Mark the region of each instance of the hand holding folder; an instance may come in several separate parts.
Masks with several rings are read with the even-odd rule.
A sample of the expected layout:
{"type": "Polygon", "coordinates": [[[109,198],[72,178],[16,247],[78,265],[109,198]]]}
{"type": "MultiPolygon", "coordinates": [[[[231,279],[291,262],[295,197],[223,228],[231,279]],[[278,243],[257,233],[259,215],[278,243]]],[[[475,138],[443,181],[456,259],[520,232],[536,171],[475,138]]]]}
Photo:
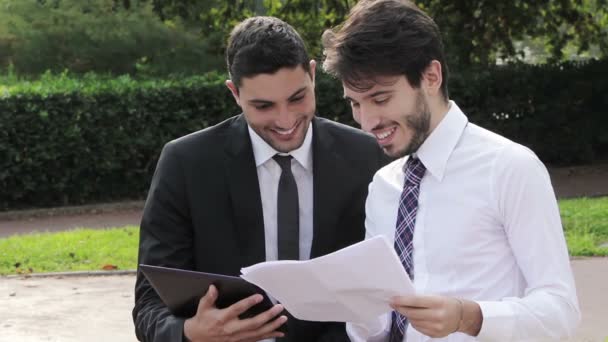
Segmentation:
{"type": "Polygon", "coordinates": [[[226,308],[240,300],[256,294],[261,294],[263,298],[262,302],[254,306],[239,317],[243,319],[255,316],[271,308],[274,305],[263,290],[241,278],[237,277],[179,269],[156,266],[141,264],[139,268],[154,288],[161,299],[169,309],[174,316],[190,318],[195,315],[200,300],[206,293],[210,285],[214,285],[218,291],[218,297],[216,303],[217,308],[221,309],[226,308]]]}

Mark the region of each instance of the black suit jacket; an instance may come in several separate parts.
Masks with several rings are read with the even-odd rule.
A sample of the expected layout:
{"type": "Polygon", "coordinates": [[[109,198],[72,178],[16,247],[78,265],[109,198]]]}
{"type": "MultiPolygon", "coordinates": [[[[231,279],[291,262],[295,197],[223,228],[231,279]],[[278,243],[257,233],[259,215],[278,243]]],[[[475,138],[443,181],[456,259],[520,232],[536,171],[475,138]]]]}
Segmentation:
{"type": "MultiPolygon", "coordinates": [[[[171,267],[238,276],[242,267],[265,261],[265,244],[263,214],[254,156],[246,122],[243,116],[239,115],[207,129],[185,136],[169,143],[163,149],[151,185],[142,218],[140,236],[139,263],[171,267]]],[[[374,138],[356,129],[321,118],[313,118],[313,238],[311,257],[324,255],[364,239],[364,206],[369,184],[374,174],[387,160],[374,138]]],[[[143,275],[138,273],[135,290],[135,304],[133,315],[137,337],[143,341],[182,341],[184,318],[172,316],[143,275]]],[[[343,323],[325,323],[301,321],[290,317],[287,328],[291,341],[347,341],[343,323]]]]}

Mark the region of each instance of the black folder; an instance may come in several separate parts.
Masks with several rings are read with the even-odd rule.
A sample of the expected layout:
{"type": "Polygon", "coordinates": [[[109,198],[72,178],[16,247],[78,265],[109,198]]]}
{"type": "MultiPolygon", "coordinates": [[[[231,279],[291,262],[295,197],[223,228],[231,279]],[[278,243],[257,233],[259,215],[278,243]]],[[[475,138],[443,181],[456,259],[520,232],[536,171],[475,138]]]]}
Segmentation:
{"type": "Polygon", "coordinates": [[[242,319],[252,317],[271,308],[273,304],[264,291],[255,285],[250,283],[239,277],[230,276],[186,270],[156,266],[140,264],[139,268],[173,315],[186,318],[193,317],[196,313],[200,298],[204,296],[211,284],[215,285],[218,291],[218,297],[216,301],[216,308],[225,308],[245,298],[255,294],[260,294],[264,297],[263,301],[257,304],[238,317],[242,319]]]}

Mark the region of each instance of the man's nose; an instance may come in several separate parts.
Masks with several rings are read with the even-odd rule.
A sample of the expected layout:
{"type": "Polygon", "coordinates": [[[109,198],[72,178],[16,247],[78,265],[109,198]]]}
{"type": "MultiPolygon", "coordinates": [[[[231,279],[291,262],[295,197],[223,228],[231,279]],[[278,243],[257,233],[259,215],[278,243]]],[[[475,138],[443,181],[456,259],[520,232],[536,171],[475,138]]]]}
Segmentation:
{"type": "Polygon", "coordinates": [[[295,125],[297,117],[296,113],[290,110],[289,110],[287,106],[280,106],[276,122],[275,124],[280,128],[285,129],[287,130],[292,128],[295,125]]]}
{"type": "Polygon", "coordinates": [[[380,119],[378,115],[368,107],[361,104],[358,112],[359,122],[361,126],[362,130],[367,131],[365,132],[370,132],[380,123],[380,119]]]}

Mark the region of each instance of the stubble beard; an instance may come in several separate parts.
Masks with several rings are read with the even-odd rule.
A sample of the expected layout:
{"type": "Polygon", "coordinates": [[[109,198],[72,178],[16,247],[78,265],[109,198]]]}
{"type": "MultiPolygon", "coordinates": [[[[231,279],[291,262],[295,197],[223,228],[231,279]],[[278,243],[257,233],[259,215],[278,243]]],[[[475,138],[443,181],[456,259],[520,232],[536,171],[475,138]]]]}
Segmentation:
{"type": "Polygon", "coordinates": [[[420,147],[428,137],[430,134],[430,127],[431,115],[426,102],[421,93],[418,93],[416,100],[416,105],[415,114],[411,115],[404,115],[404,119],[406,126],[412,130],[413,135],[409,143],[405,146],[403,150],[397,152],[395,157],[400,158],[417,152],[420,147]]]}

